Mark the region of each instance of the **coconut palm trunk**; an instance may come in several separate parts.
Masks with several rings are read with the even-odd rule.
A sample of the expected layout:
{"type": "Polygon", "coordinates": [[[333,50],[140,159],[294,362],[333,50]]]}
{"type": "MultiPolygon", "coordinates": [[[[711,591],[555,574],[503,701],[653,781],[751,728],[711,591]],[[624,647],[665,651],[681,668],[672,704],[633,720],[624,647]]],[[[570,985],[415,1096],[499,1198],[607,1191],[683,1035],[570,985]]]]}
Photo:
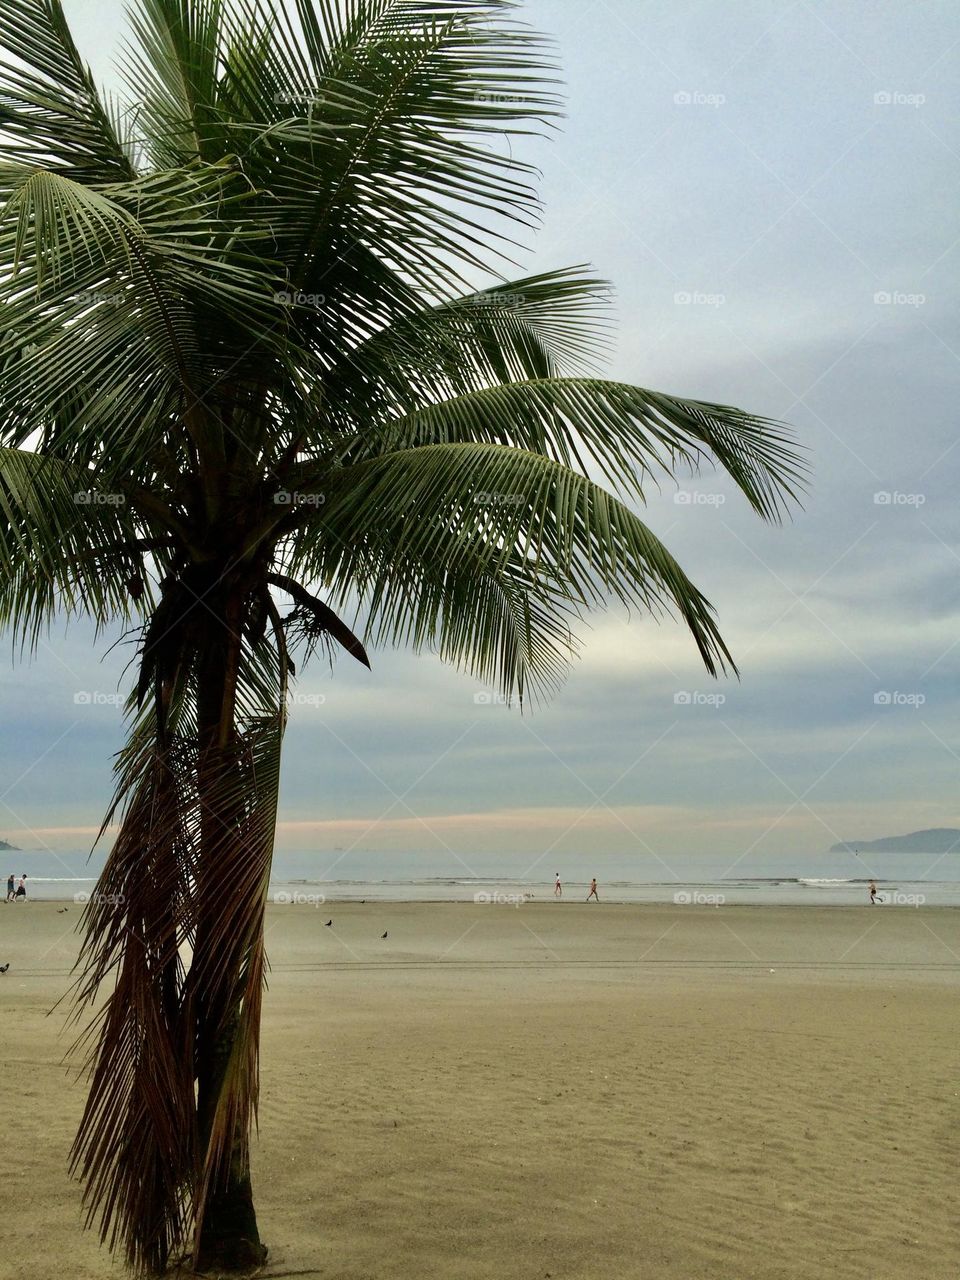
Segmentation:
{"type": "MultiPolygon", "coordinates": [[[[210,613],[205,622],[206,642],[197,659],[198,794],[200,805],[200,845],[197,872],[197,905],[193,963],[197,975],[218,974],[218,981],[199,980],[192,995],[196,1003],[196,1038],[197,1122],[200,1153],[216,1151],[215,1172],[204,1189],[196,1230],[195,1256],[199,1270],[240,1269],[259,1264],[264,1258],[253,1202],[247,1117],[224,1121],[220,1104],[229,1086],[230,1064],[240,1046],[243,974],[251,961],[250,952],[262,947],[266,883],[255,907],[254,937],[246,952],[231,953],[226,966],[221,952],[219,923],[223,917],[223,897],[235,892],[229,873],[235,862],[231,851],[243,858],[243,832],[234,798],[243,784],[236,719],[236,693],[240,672],[243,596],[237,590],[221,593],[216,590],[205,598],[210,613]]],[[[213,581],[223,581],[227,575],[216,573],[213,581]]]]}
{"type": "Polygon", "coordinates": [[[608,603],[683,622],[711,675],[736,670],[709,603],[640,515],[648,485],[715,464],[762,519],[780,520],[802,483],[803,463],[785,427],[727,405],[673,396],[602,376],[610,289],[583,267],[511,278],[518,240],[540,217],[532,169],[519,158],[522,139],[558,116],[554,66],[507,0],[133,0],[121,98],[100,92],[78,52],[57,0],[6,0],[0,11],[0,624],[29,649],[54,618],[82,615],[136,643],[139,675],[126,707],[128,733],[104,830],[117,830],[85,917],[75,1004],[91,1085],[72,1155],[91,1225],[141,1273],[158,1274],[184,1253],[209,1270],[246,1270],[263,1260],[250,1176],[250,1139],[258,1098],[260,1018],[266,966],[264,920],[274,840],[288,684],[317,649],[369,664],[367,647],[401,644],[433,653],[525,707],[556,691],[576,650],[578,621],[608,603]]]}

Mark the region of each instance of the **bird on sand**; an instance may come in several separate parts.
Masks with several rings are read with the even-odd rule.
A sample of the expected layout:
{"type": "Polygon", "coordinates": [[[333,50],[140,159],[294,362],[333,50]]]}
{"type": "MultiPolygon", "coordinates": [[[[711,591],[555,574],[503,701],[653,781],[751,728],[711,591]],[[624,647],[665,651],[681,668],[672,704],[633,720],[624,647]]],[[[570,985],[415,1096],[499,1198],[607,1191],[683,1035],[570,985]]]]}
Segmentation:
{"type": "Polygon", "coordinates": [[[388,936],[388,932],[386,931],[381,935],[381,939],[386,939],[388,936]]]}
{"type": "Polygon", "coordinates": [[[332,919],[331,919],[326,922],[325,923],[325,927],[331,927],[333,923],[332,919]]]}
{"type": "Polygon", "coordinates": [[[8,963],[0,967],[0,973],[6,973],[10,966],[8,961],[8,963]]]}

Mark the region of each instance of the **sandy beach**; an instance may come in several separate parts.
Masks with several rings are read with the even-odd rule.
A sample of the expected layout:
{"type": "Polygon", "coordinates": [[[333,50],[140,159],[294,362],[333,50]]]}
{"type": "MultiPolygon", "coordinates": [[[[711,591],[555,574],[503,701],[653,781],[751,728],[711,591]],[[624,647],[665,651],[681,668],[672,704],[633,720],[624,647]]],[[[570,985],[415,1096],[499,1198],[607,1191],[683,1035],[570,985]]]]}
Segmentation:
{"type": "MultiPolygon", "coordinates": [[[[544,902],[519,907],[446,904],[271,906],[267,925],[272,971],[264,1018],[261,1135],[254,1155],[261,1228],[271,1251],[267,1273],[355,1280],[752,1280],[848,1277],[866,1280],[954,1280],[960,1272],[958,1224],[960,913],[946,909],[637,907],[544,902]]],[[[4,1280],[100,1280],[124,1274],[80,1227],[80,1190],[65,1175],[65,1157],[80,1111],[84,1086],[65,1073],[63,1017],[46,1013],[68,985],[79,907],[31,903],[5,907],[0,919],[2,1061],[8,1123],[0,1154],[0,1179],[8,1222],[17,1226],[0,1261],[4,1280]]]]}

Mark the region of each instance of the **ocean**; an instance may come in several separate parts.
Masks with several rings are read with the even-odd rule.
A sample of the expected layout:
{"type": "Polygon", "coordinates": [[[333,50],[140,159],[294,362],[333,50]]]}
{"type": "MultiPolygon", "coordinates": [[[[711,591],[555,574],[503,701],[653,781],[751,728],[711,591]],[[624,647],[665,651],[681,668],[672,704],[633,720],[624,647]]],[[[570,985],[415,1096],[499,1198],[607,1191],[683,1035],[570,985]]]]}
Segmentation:
{"type": "MultiPolygon", "coordinates": [[[[868,902],[868,881],[875,879],[885,906],[960,906],[960,849],[947,854],[854,853],[743,854],[555,853],[544,855],[489,853],[333,851],[276,853],[269,895],[276,902],[334,903],[340,901],[512,901],[553,899],[555,873],[559,873],[567,901],[585,900],[591,878],[596,876],[601,901],[642,903],[855,905],[868,902]]],[[[26,872],[29,898],[81,901],[93,891],[103,858],[88,859],[86,853],[27,852],[6,854],[4,874],[26,872]]]]}

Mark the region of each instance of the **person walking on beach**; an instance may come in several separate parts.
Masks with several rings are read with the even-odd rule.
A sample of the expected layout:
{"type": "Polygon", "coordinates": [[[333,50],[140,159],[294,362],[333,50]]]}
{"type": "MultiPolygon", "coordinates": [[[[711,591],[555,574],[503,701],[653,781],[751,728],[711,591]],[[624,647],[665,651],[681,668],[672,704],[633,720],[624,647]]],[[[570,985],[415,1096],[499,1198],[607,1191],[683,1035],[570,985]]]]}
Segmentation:
{"type": "Polygon", "coordinates": [[[558,871],[555,875],[555,887],[554,891],[555,897],[560,898],[562,897],[562,884],[558,871]]]}
{"type": "Polygon", "coordinates": [[[599,904],[599,899],[597,889],[597,881],[595,877],[591,881],[590,891],[588,895],[587,902],[594,898],[599,904]]]}
{"type": "Polygon", "coordinates": [[[26,879],[26,875],[22,874],[20,878],[16,889],[15,900],[26,899],[26,888],[25,883],[26,879]]]}
{"type": "Polygon", "coordinates": [[[9,902],[14,900],[15,892],[15,876],[11,873],[8,877],[7,882],[6,901],[9,902]]]}
{"type": "Polygon", "coordinates": [[[876,882],[872,879],[869,884],[869,890],[870,900],[872,905],[882,904],[883,899],[878,897],[878,892],[876,882]]]}

